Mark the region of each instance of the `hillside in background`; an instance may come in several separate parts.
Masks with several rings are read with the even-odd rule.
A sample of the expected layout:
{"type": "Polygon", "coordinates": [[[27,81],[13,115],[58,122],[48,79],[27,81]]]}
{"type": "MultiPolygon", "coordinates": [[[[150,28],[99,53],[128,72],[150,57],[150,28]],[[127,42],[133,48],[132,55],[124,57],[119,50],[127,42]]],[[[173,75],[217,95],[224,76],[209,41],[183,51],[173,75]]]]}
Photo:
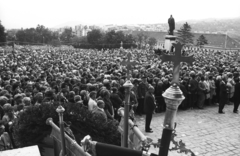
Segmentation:
{"type": "MultiPolygon", "coordinates": [[[[236,39],[239,41],[240,41],[240,17],[236,18],[228,19],[212,19],[196,20],[192,20],[176,22],[176,27],[175,31],[178,30],[186,21],[192,27],[192,31],[198,33],[217,33],[226,34],[227,31],[228,33],[228,34],[231,38],[236,39]]],[[[165,24],[160,24],[161,26],[166,29],[168,29],[168,25],[167,23],[165,24]]],[[[159,25],[159,24],[155,24],[155,25],[159,25]]]]}
{"type": "MultiPolygon", "coordinates": [[[[225,41],[226,43],[226,48],[240,48],[240,43],[234,39],[229,36],[227,36],[227,41],[226,39],[226,35],[224,34],[211,34],[197,33],[193,33],[194,37],[194,43],[199,37],[199,36],[203,34],[206,38],[208,41],[208,45],[211,46],[223,48],[225,48],[225,41]]],[[[147,36],[156,38],[158,41],[159,42],[164,42],[165,38],[165,37],[167,34],[167,32],[163,32],[147,31],[125,31],[124,33],[128,34],[132,34],[132,35],[136,36],[141,33],[147,36]]],[[[176,32],[175,35],[177,36],[176,32]]]]}

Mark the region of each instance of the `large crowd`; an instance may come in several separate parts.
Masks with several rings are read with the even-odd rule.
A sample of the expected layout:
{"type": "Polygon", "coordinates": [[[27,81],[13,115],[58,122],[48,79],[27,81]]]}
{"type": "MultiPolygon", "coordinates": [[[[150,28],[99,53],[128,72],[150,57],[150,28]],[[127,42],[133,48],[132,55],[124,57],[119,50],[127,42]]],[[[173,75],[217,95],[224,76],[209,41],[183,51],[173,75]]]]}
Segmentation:
{"type": "MultiPolygon", "coordinates": [[[[162,63],[160,57],[155,54],[153,50],[146,50],[132,49],[126,50],[122,49],[106,50],[91,50],[75,49],[71,47],[59,48],[48,47],[42,48],[33,48],[26,46],[25,48],[12,50],[10,47],[1,50],[0,67],[1,76],[0,81],[0,134],[3,138],[4,134],[8,132],[8,128],[21,111],[33,105],[40,105],[43,103],[50,103],[54,101],[77,103],[95,114],[104,117],[105,121],[112,120],[120,121],[121,117],[117,113],[118,109],[125,104],[125,89],[122,85],[126,82],[127,76],[127,68],[120,63],[126,58],[126,52],[132,52],[132,59],[140,63],[132,67],[130,74],[130,79],[133,85],[130,94],[131,111],[140,116],[145,113],[147,106],[145,95],[149,92],[154,96],[156,107],[153,113],[160,113],[166,111],[166,104],[162,95],[163,93],[171,84],[173,64],[169,62],[162,63]]],[[[195,61],[191,67],[185,63],[181,63],[179,86],[185,97],[179,108],[182,109],[203,109],[208,105],[218,105],[218,113],[223,114],[224,105],[234,103],[233,112],[238,114],[238,107],[240,102],[239,77],[240,68],[237,65],[237,52],[233,51],[215,50],[189,47],[184,49],[183,56],[194,54],[195,61]]],[[[5,148],[8,146],[6,138],[0,145],[5,148]]]]}

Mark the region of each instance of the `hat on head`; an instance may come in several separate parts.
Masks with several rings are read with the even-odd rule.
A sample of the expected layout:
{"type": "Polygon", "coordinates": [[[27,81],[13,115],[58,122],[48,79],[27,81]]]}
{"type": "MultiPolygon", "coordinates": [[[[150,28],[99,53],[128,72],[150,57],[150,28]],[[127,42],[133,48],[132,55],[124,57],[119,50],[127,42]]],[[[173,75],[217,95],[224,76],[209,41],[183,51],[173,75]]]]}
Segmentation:
{"type": "Polygon", "coordinates": [[[103,82],[103,84],[109,83],[109,80],[108,79],[104,79],[103,82]]]}
{"type": "Polygon", "coordinates": [[[98,100],[97,103],[98,106],[105,103],[104,102],[103,100],[102,100],[98,100]]]}
{"type": "Polygon", "coordinates": [[[77,102],[77,101],[81,101],[81,96],[79,95],[75,95],[74,97],[74,101],[77,102]]]}
{"type": "Polygon", "coordinates": [[[0,96],[3,96],[9,93],[8,92],[7,90],[3,90],[0,92],[0,96]]]}
{"type": "Polygon", "coordinates": [[[4,103],[3,110],[5,112],[9,112],[13,110],[12,106],[10,105],[12,104],[7,103],[5,105],[4,103]]]}
{"type": "Polygon", "coordinates": [[[31,99],[28,97],[24,97],[23,100],[22,100],[25,105],[31,103],[31,99]]]}
{"type": "Polygon", "coordinates": [[[16,94],[14,97],[14,100],[17,100],[22,98],[23,97],[22,94],[18,94],[20,93],[16,94]]]}
{"type": "Polygon", "coordinates": [[[0,105],[2,106],[7,103],[8,99],[6,96],[1,96],[0,99],[0,105]]]}

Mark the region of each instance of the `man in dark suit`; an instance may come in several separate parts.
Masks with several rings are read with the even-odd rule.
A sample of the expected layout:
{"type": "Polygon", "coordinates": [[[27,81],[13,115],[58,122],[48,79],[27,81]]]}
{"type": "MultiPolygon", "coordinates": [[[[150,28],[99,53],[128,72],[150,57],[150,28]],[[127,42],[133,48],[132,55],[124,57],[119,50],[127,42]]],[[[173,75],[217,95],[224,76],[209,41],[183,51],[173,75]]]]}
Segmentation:
{"type": "Polygon", "coordinates": [[[189,82],[188,88],[189,96],[189,105],[190,109],[193,109],[196,105],[197,101],[197,97],[198,83],[196,79],[196,76],[194,72],[191,72],[190,74],[191,78],[189,82]]]}
{"type": "Polygon", "coordinates": [[[153,132],[151,128],[150,127],[151,121],[152,119],[152,115],[154,111],[156,106],[154,94],[154,88],[153,86],[149,86],[149,88],[146,94],[144,101],[144,110],[146,114],[145,129],[145,131],[151,133],[153,132]]]}
{"type": "Polygon", "coordinates": [[[138,101],[137,114],[141,115],[140,116],[145,112],[142,111],[144,111],[143,107],[144,103],[144,98],[146,94],[147,88],[148,90],[148,85],[147,78],[144,74],[142,77],[142,81],[139,83],[138,88],[138,93],[137,98],[138,96],[138,101]]]}
{"type": "Polygon", "coordinates": [[[228,100],[228,94],[227,79],[227,75],[223,75],[222,77],[222,81],[220,83],[220,100],[219,109],[218,113],[223,114],[225,114],[225,112],[223,112],[224,107],[228,100]]]}
{"type": "Polygon", "coordinates": [[[238,113],[238,109],[240,101],[240,95],[239,97],[240,93],[240,87],[239,78],[237,78],[236,80],[235,78],[236,85],[235,86],[235,90],[233,98],[234,100],[234,106],[233,113],[238,113]]]}

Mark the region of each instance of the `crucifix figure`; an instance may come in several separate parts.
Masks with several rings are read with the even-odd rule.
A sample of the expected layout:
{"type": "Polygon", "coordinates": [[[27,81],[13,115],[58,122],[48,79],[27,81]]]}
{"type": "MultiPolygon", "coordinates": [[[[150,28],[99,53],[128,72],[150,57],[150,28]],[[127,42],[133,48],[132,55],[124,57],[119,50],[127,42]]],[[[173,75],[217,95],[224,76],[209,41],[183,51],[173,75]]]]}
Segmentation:
{"type": "Polygon", "coordinates": [[[139,64],[139,63],[135,61],[131,61],[132,55],[130,52],[127,54],[127,61],[125,60],[124,59],[121,63],[121,65],[126,66],[127,70],[127,77],[128,81],[130,78],[129,74],[129,70],[132,70],[132,67],[139,64]]]}
{"type": "Polygon", "coordinates": [[[162,62],[171,61],[172,61],[174,65],[173,72],[173,77],[172,84],[174,83],[179,84],[179,76],[180,66],[180,62],[185,62],[190,64],[191,66],[194,60],[193,55],[189,56],[190,57],[185,57],[181,56],[181,52],[182,48],[184,45],[179,42],[177,43],[173,43],[173,45],[175,48],[175,55],[165,55],[163,52],[162,57],[162,62]]]}

